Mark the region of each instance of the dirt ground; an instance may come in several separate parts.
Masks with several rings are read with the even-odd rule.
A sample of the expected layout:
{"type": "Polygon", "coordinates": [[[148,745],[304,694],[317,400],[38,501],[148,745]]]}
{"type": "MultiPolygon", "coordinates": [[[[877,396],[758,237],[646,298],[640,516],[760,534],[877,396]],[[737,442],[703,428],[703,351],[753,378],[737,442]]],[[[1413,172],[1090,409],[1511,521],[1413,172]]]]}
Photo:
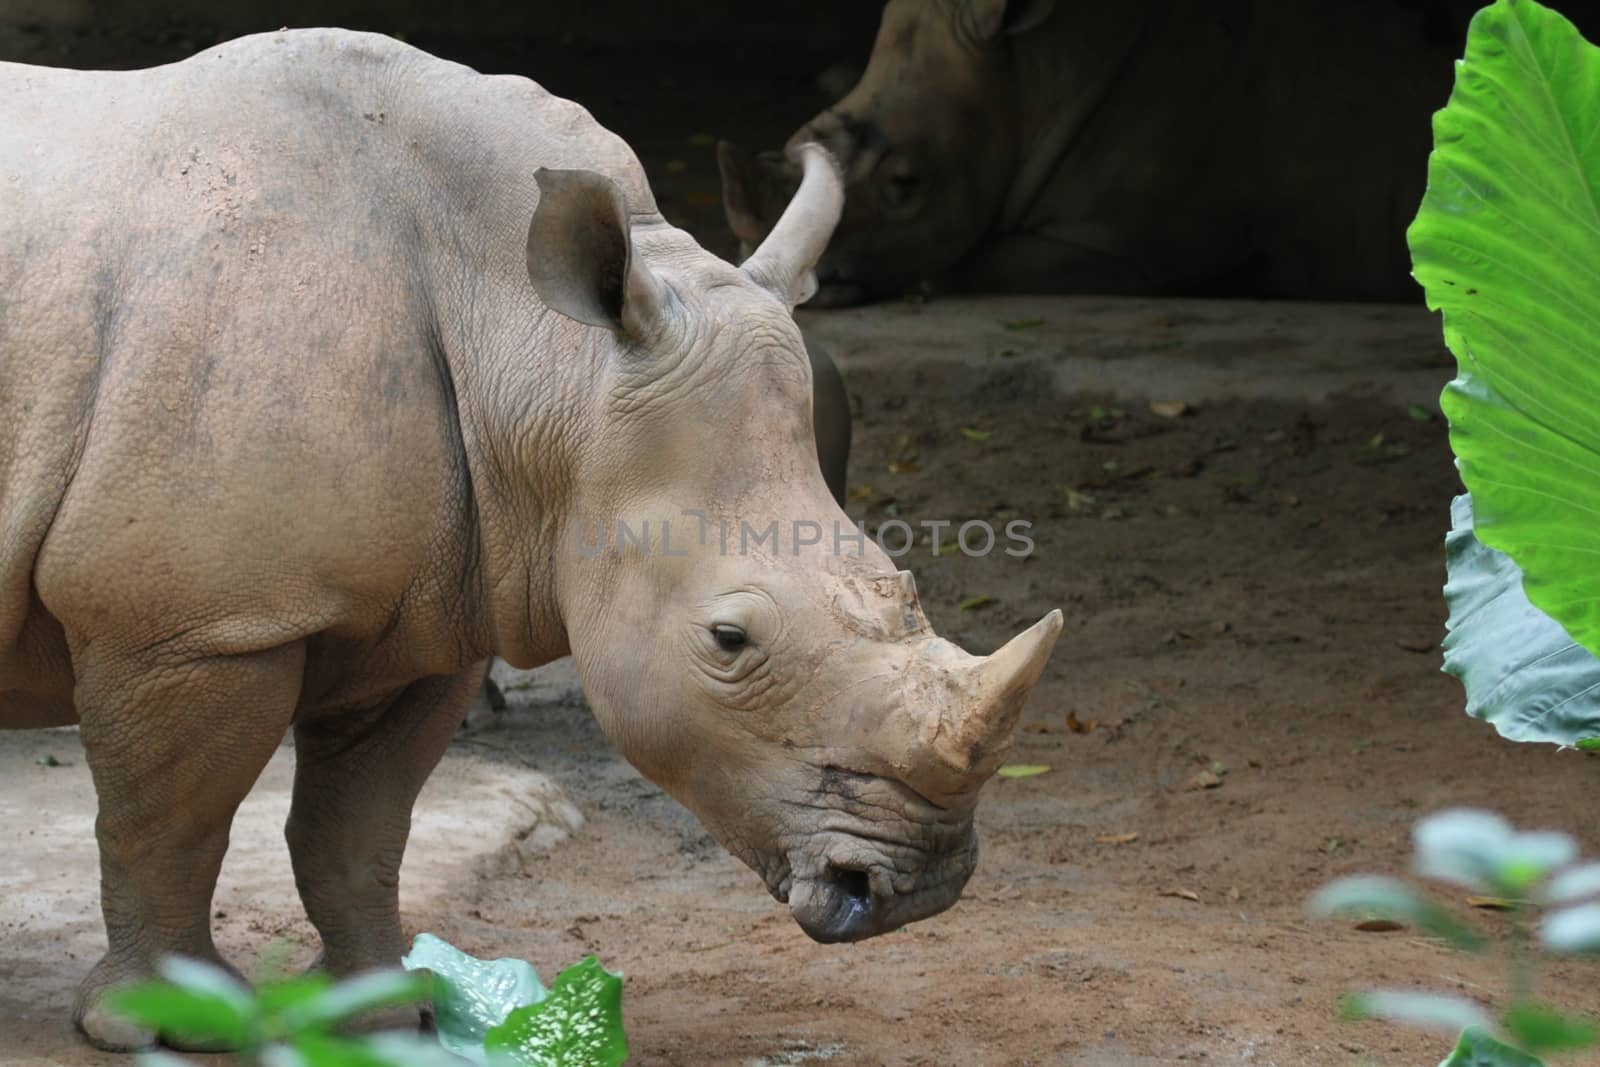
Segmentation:
{"type": "MultiPolygon", "coordinates": [[[[1416,309],[1045,299],[904,304],[807,317],[807,332],[835,347],[858,407],[850,512],[866,519],[1028,519],[1037,547],[1032,558],[907,555],[934,625],[971,649],[985,652],[1054,606],[1065,609],[1069,626],[1027,711],[1014,759],[1051,767],[1043,776],[992,783],[978,815],[985,856],[961,903],[946,914],[859,946],[818,946],[687,815],[612,754],[561,665],[536,679],[507,675],[513,709],[462,742],[418,818],[438,817],[407,863],[406,921],[481,955],[526,957],[546,975],[590,952],[627,975],[625,1010],[637,1065],[754,1067],[826,1062],[843,1067],[1116,1067],[1147,1064],[1434,1065],[1447,1040],[1335,1018],[1339,993],[1370,985],[1437,988],[1487,1000],[1499,991],[1500,970],[1406,931],[1370,934],[1304,916],[1306,895],[1341,872],[1401,870],[1413,820],[1457,804],[1494,806],[1520,823],[1571,830],[1600,852],[1594,813],[1600,762],[1575,753],[1507,744],[1463,715],[1460,687],[1440,672],[1442,539],[1456,482],[1442,424],[1406,410],[1433,401],[1450,372],[1433,323],[1416,309]],[[582,827],[547,849],[506,845],[527,823],[504,808],[505,791],[542,790],[544,774],[582,811],[582,827]],[[1215,789],[1185,788],[1213,763],[1226,769],[1215,789]],[[1188,404],[1176,419],[1152,413],[1150,400],[1188,404]]],[[[0,1064],[109,1065],[126,1061],[86,1050],[66,1021],[72,987],[99,951],[91,799],[71,732],[0,735],[0,1064]]],[[[469,58],[485,70],[530,69],[553,89],[580,99],[640,150],[667,214],[725,253],[731,242],[718,221],[712,139],[771,145],[821,102],[806,57],[746,55],[646,69],[569,42],[540,52],[477,41],[469,58]],[[763,94],[729,92],[729,78],[758,68],[763,94]]],[[[312,941],[289,884],[266,783],[260,811],[240,826],[218,900],[219,943],[246,969],[271,944],[307,960],[312,941]]],[[[65,41],[0,25],[0,55],[82,65],[168,58],[212,42],[159,27],[137,42],[93,32],[65,41]]],[[[1600,967],[1573,963],[1547,971],[1540,991],[1569,1008],[1600,1006],[1600,967]]]]}
{"type": "MultiPolygon", "coordinates": [[[[1055,299],[947,302],[807,316],[807,330],[835,346],[859,409],[850,512],[865,519],[1026,518],[1038,547],[1031,558],[906,555],[934,625],[969,648],[986,651],[1053,606],[1065,609],[1069,626],[1026,712],[1014,760],[1051,766],[1042,776],[991,783],[978,816],[985,854],[962,902],[948,913],[863,945],[819,947],[681,809],[618,760],[594,725],[564,663],[533,677],[505,673],[513,708],[457,746],[450,775],[421,811],[480,812],[471,864],[423,842],[407,866],[406,920],[481,955],[527,957],[547,975],[590,952],[627,975],[625,1009],[636,1064],[700,1067],[825,1063],[843,1065],[1436,1064],[1444,1039],[1335,1018],[1339,993],[1369,985],[1440,988],[1487,1001],[1499,991],[1500,971],[1410,932],[1368,933],[1304,916],[1306,895],[1341,872],[1402,870],[1412,821],[1457,804],[1494,806],[1522,824],[1570,829],[1600,852],[1593,811],[1600,761],[1576,753],[1508,744],[1462,714],[1459,686],[1440,672],[1442,535],[1455,482],[1442,424],[1404,406],[1450,374],[1427,317],[1410,309],[1055,299]],[[507,815],[467,791],[495,778],[523,790],[531,769],[554,780],[584,817],[568,839],[506,859],[507,815]],[[1186,788],[1213,763],[1227,769],[1214,789],[1186,788]],[[1150,400],[1188,403],[1176,419],[1152,413],[1150,400]]],[[[100,1065],[119,1062],[78,1045],[66,1020],[71,988],[98,949],[90,809],[81,768],[70,732],[0,735],[0,797],[9,877],[32,886],[0,906],[0,1063],[100,1065]]],[[[262,888],[281,846],[268,818],[240,828],[219,898],[219,942],[245,967],[273,942],[309,958],[312,940],[286,879],[262,888]]],[[[1599,967],[1572,962],[1546,973],[1540,991],[1566,1006],[1595,1008],[1599,967]]]]}

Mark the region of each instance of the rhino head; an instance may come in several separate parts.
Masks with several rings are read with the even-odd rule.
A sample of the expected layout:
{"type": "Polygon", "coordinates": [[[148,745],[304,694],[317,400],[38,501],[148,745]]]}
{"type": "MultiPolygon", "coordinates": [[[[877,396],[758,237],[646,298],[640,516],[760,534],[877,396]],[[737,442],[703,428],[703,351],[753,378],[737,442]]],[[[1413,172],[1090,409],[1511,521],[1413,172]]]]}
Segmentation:
{"type": "Polygon", "coordinates": [[[807,145],[795,151],[804,180],[763,244],[740,269],[699,249],[685,234],[656,221],[632,224],[616,186],[592,173],[540,171],[541,198],[529,234],[529,269],[542,302],[605,340],[595,359],[604,366],[568,488],[569,530],[556,551],[557,597],[579,675],[603,731],[635,766],[696,814],[722,844],[756,871],[809,935],[821,941],[856,941],[933,914],[955,902],[976,861],[973,815],[979,788],[1004,760],[1024,698],[1043,670],[1062,623],[1057,610],[990,656],[972,656],[932,633],[911,580],[841,512],[822,479],[812,438],[810,364],[791,314],[839,217],[843,183],[825,151],[807,145]]]}
{"type": "MultiPolygon", "coordinates": [[[[877,297],[901,295],[956,266],[997,224],[1021,156],[1016,42],[1052,14],[1055,0],[889,0],[865,71],[853,90],[798,129],[789,143],[819,142],[830,150],[846,172],[847,194],[842,223],[818,271],[820,286],[816,306],[839,306],[877,297]]],[[[748,155],[725,141],[718,147],[725,213],[732,230],[746,247],[754,247],[769,233],[799,181],[798,169],[778,150],[748,155]]]]}

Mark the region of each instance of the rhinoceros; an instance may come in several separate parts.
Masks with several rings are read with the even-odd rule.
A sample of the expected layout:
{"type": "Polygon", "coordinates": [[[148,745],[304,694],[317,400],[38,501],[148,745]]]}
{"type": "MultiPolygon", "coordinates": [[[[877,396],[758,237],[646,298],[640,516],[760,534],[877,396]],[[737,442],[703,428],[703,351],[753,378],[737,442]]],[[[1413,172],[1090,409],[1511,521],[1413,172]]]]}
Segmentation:
{"type": "Polygon", "coordinates": [[[785,215],[742,268],[716,258],[662,218],[634,153],[581,108],[520,77],[485,76],[381,36],[313,29],[239,38],[171,66],[114,74],[0,65],[0,727],[78,726],[95,787],[107,952],[80,986],[76,1022],[103,1049],[137,1048],[159,1037],[116,1019],[104,995],[169,953],[216,961],[208,908],[235,808],[288,731],[298,762],[286,833],[299,892],[333,974],[395,963],[404,949],[396,892],[413,799],[453,736],[491,655],[525,669],[571,654],[598,722],[623,755],[683,804],[822,942],[859,940],[937,913],[955,902],[976,861],[973,809],[1063,625],[1056,610],[988,656],[970,655],[933,634],[908,575],[843,515],[820,474],[812,427],[812,371],[792,314],[841,210],[841,178],[820,148],[799,149],[805,174],[785,215]]]}
{"type": "MultiPolygon", "coordinates": [[[[1103,293],[1384,300],[1415,298],[1403,230],[1424,191],[1430,114],[1448,95],[1453,37],[1393,0],[1354,0],[1336,4],[1267,0],[1214,4],[1135,0],[1112,4],[1036,0],[889,0],[864,73],[851,91],[803,125],[790,143],[817,142],[829,147],[849,175],[845,214],[819,269],[818,307],[915,292],[1103,293]]],[[[749,156],[727,143],[719,146],[726,216],[747,248],[768,234],[799,178],[781,151],[749,156]]]]}

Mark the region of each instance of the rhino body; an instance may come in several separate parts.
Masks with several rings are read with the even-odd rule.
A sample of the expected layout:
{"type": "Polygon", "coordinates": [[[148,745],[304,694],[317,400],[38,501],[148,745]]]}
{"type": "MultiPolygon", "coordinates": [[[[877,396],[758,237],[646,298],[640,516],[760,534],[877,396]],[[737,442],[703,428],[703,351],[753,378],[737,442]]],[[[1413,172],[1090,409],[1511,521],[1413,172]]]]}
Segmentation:
{"type": "Polygon", "coordinates": [[[968,655],[932,634],[909,581],[871,542],[841,552],[798,539],[724,552],[688,523],[846,522],[817,469],[810,362],[791,315],[840,211],[840,179],[821,151],[801,151],[807,172],[786,219],[742,270],[710,255],[660,217],[635,155],[580,108],[521,78],[488,77],[374,35],[308,29],[238,39],[171,66],[115,74],[0,65],[0,599],[0,728],[78,724],[96,789],[107,953],[82,983],[76,1020],[96,1045],[132,1049],[156,1038],[107,1014],[103,993],[171,953],[216,960],[208,907],[235,808],[288,730],[298,761],[287,835],[300,894],[334,973],[394,964],[404,948],[396,887],[413,799],[458,727],[491,655],[526,669],[571,653],[599,723],[624,755],[694,811],[818,940],[862,939],[950,906],[975,862],[972,809],[1061,625],[1058,611],[987,658],[968,655]],[[652,529],[650,550],[580,541],[572,528],[652,529]]]}
{"type": "MultiPolygon", "coordinates": [[[[798,130],[795,141],[818,141],[834,152],[849,176],[845,215],[819,271],[821,306],[927,291],[1090,293],[1379,300],[1415,298],[1403,232],[1424,190],[1430,112],[1445,102],[1459,41],[1416,5],[1377,0],[1333,4],[1247,0],[1219,5],[1140,0],[1108,5],[1048,0],[889,0],[866,69],[853,89],[798,130]]],[[[795,183],[793,168],[775,151],[752,157],[720,148],[728,222],[747,245],[761,241],[795,183]]]]}

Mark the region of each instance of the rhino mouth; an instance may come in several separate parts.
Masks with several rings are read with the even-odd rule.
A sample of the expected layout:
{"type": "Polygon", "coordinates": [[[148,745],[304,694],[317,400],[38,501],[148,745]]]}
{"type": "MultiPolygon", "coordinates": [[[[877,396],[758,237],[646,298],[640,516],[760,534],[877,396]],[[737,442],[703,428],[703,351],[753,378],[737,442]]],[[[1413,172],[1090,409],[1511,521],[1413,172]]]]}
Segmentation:
{"type": "Polygon", "coordinates": [[[956,902],[977,863],[977,838],[970,826],[957,847],[933,853],[888,844],[879,839],[831,833],[819,854],[815,843],[800,846],[785,857],[766,880],[770,894],[789,909],[796,922],[809,937],[821,943],[855,942],[886,933],[943,911],[956,902]]]}

